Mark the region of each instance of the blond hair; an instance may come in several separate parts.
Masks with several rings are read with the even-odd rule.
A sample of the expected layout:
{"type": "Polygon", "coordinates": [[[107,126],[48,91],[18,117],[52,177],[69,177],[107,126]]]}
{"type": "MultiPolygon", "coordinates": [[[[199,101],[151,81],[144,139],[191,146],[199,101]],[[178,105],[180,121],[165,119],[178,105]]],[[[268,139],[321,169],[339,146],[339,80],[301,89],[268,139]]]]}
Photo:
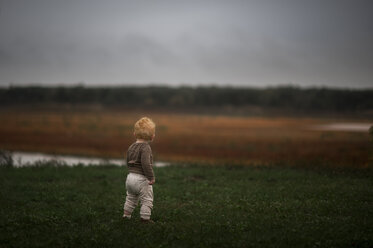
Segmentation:
{"type": "Polygon", "coordinates": [[[153,136],[155,133],[155,124],[150,118],[146,117],[143,117],[137,121],[134,126],[134,134],[138,139],[151,140],[152,140],[153,136]]]}

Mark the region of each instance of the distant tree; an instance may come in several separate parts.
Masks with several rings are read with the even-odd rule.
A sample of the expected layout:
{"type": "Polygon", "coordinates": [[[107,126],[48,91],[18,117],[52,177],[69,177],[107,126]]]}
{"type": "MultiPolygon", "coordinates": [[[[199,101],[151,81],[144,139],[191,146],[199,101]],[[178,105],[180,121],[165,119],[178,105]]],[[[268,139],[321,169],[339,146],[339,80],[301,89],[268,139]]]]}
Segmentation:
{"type": "Polygon", "coordinates": [[[237,107],[252,106],[258,106],[264,108],[271,108],[299,112],[313,112],[317,113],[322,112],[334,112],[341,113],[346,112],[369,111],[373,111],[373,89],[361,90],[334,89],[324,88],[313,88],[303,89],[293,86],[269,87],[264,89],[250,88],[216,87],[217,86],[195,87],[187,87],[185,86],[177,88],[162,86],[140,87],[131,86],[125,87],[86,87],[79,85],[72,87],[40,87],[36,86],[28,87],[17,87],[13,86],[6,89],[0,89],[0,104],[5,105],[30,104],[47,104],[52,103],[61,104],[98,104],[110,106],[116,105],[125,106],[140,106],[170,108],[222,107],[225,106],[237,107]]]}

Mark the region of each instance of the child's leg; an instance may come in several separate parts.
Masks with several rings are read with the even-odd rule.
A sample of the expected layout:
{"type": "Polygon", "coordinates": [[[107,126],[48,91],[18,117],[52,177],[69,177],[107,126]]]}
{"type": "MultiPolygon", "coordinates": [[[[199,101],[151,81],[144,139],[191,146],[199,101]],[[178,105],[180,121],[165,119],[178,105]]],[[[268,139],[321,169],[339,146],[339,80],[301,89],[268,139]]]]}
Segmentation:
{"type": "Polygon", "coordinates": [[[125,200],[124,209],[124,215],[122,216],[126,217],[131,218],[131,215],[136,206],[137,206],[139,198],[138,195],[133,194],[127,191],[126,202],[125,200]]]}
{"type": "Polygon", "coordinates": [[[124,206],[124,213],[123,217],[127,217],[130,218],[133,211],[136,206],[137,206],[139,198],[139,190],[138,181],[137,177],[139,176],[130,173],[127,177],[126,182],[126,187],[127,191],[126,200],[124,206]]]}
{"type": "Polygon", "coordinates": [[[140,213],[141,218],[145,220],[149,220],[151,215],[151,213],[153,206],[153,189],[152,185],[150,185],[149,186],[148,181],[146,181],[142,188],[140,192],[140,200],[141,204],[140,213]]]}

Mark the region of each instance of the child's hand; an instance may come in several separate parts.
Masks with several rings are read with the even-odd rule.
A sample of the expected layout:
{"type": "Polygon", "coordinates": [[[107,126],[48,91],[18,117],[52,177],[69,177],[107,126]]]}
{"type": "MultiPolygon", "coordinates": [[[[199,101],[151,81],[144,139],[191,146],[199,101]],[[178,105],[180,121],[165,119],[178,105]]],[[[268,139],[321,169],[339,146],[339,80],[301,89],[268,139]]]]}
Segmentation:
{"type": "Polygon", "coordinates": [[[149,181],[149,185],[153,185],[155,183],[155,179],[151,179],[153,180],[149,181]]]}

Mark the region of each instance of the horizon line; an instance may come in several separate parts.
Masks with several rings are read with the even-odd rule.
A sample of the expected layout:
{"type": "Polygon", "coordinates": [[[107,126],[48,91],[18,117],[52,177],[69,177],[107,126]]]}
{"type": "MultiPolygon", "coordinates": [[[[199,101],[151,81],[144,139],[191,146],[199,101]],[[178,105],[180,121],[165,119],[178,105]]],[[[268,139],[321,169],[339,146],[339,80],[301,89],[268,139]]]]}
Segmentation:
{"type": "Polygon", "coordinates": [[[267,85],[263,86],[252,85],[230,84],[219,84],[215,83],[203,84],[194,84],[190,85],[186,84],[171,85],[166,83],[156,83],[152,82],[146,83],[120,83],[98,84],[87,84],[84,82],[78,82],[74,83],[59,83],[51,85],[44,83],[22,83],[18,84],[10,83],[7,85],[0,85],[0,89],[21,88],[30,88],[34,87],[47,88],[74,88],[78,87],[87,88],[152,88],[150,87],[177,88],[216,88],[249,89],[262,89],[285,88],[308,89],[320,89],[343,90],[355,90],[359,91],[364,90],[373,90],[373,86],[369,87],[368,86],[358,87],[337,86],[323,85],[312,85],[306,86],[292,83],[286,84],[267,85]]]}

